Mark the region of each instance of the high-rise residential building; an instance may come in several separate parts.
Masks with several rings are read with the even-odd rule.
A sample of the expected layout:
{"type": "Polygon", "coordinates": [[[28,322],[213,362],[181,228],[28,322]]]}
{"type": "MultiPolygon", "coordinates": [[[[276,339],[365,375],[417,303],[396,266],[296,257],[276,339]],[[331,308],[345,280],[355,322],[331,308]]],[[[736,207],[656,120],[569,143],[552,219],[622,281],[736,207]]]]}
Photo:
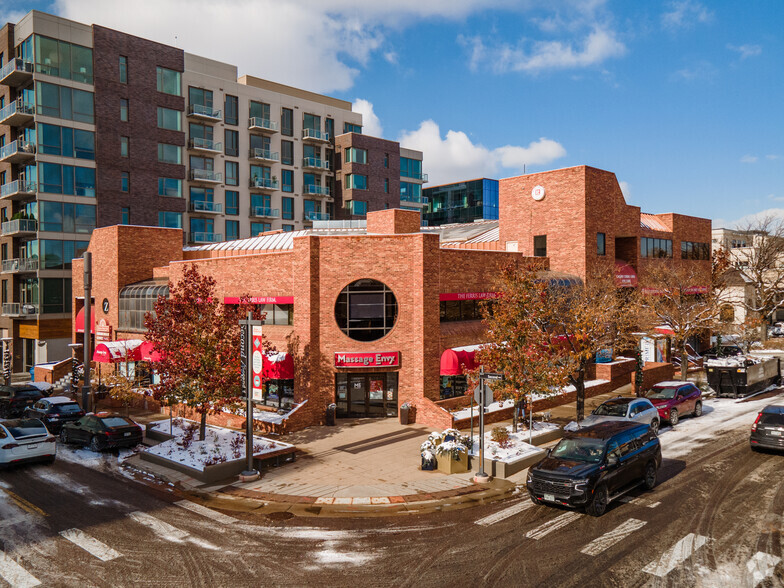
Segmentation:
{"type": "Polygon", "coordinates": [[[426,206],[423,212],[423,222],[429,226],[435,226],[454,223],[465,223],[477,220],[498,220],[499,194],[499,181],[494,179],[482,178],[429,187],[424,190],[426,206]]]}
{"type": "Polygon", "coordinates": [[[204,244],[251,237],[271,230],[292,231],[307,228],[316,220],[364,218],[366,211],[394,207],[421,208],[422,153],[399,148],[399,144],[362,135],[362,115],[353,111],[349,102],[238,73],[236,66],[186,53],[182,50],[97,25],[85,25],[33,10],[15,24],[7,23],[0,31],[0,238],[2,310],[0,332],[13,340],[13,371],[26,370],[37,362],[68,357],[72,337],[70,260],[83,254],[94,227],[126,224],[183,228],[185,244],[204,244]]]}

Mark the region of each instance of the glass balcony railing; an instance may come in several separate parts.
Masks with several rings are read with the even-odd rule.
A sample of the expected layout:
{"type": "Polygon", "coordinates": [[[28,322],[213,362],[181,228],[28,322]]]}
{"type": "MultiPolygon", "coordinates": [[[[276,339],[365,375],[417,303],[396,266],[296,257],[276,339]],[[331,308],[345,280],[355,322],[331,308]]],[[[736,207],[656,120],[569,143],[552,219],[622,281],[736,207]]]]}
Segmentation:
{"type": "Polygon", "coordinates": [[[200,181],[218,183],[222,182],[222,172],[215,172],[214,170],[196,169],[190,169],[190,179],[193,181],[200,181]]]}
{"type": "Polygon", "coordinates": [[[2,303],[2,316],[15,316],[34,315],[38,314],[38,305],[25,303],[2,303]]]}
{"type": "Polygon", "coordinates": [[[313,157],[308,157],[303,159],[303,167],[307,168],[316,169],[327,171],[330,169],[329,163],[327,160],[323,160],[319,158],[313,157]]]}
{"type": "Polygon", "coordinates": [[[0,231],[4,235],[8,235],[16,233],[29,232],[37,232],[37,220],[31,219],[16,219],[14,220],[2,222],[0,226],[0,231]]]}
{"type": "Polygon", "coordinates": [[[0,83],[14,86],[24,82],[31,78],[33,73],[33,63],[20,59],[12,59],[0,69],[0,83]]]}
{"type": "Polygon", "coordinates": [[[303,130],[303,140],[310,140],[327,142],[331,139],[329,133],[321,131],[317,129],[309,129],[307,128],[303,130]]]}
{"type": "Polygon", "coordinates": [[[251,117],[249,120],[249,130],[265,131],[274,133],[278,131],[278,123],[265,118],[257,117],[251,117]]]}
{"type": "Polygon", "coordinates": [[[219,152],[223,151],[222,143],[213,141],[213,140],[198,137],[194,137],[189,139],[189,148],[192,149],[208,151],[219,152]]]}
{"type": "Polygon", "coordinates": [[[250,188],[262,189],[269,190],[279,190],[279,184],[277,180],[269,178],[261,177],[257,177],[255,178],[251,178],[250,183],[250,188]]]}
{"type": "Polygon", "coordinates": [[[426,203],[422,195],[407,195],[401,194],[399,199],[403,202],[407,202],[419,204],[423,204],[426,203]]]}
{"type": "Polygon", "coordinates": [[[429,181],[428,174],[424,173],[407,172],[405,173],[401,172],[401,178],[418,180],[422,181],[426,183],[429,181]]]}
{"type": "Polygon", "coordinates": [[[0,124],[6,124],[10,126],[16,126],[27,122],[35,115],[35,105],[25,102],[20,98],[6,106],[0,110],[0,124]]]}
{"type": "Polygon", "coordinates": [[[313,184],[309,184],[304,186],[303,192],[308,195],[329,196],[331,192],[329,186],[321,186],[313,184]]]}
{"type": "Polygon", "coordinates": [[[267,207],[251,207],[251,216],[262,218],[280,218],[280,210],[267,207]]]}
{"type": "Polygon", "coordinates": [[[330,220],[330,216],[328,213],[311,211],[312,212],[305,212],[304,217],[305,221],[311,221],[309,222],[315,221],[330,220]]]}
{"type": "Polygon", "coordinates": [[[23,272],[34,272],[38,270],[39,266],[39,260],[36,258],[15,258],[15,259],[2,260],[2,272],[6,273],[23,272]]]}
{"type": "Polygon", "coordinates": [[[0,186],[0,199],[9,197],[31,195],[35,195],[37,186],[35,182],[28,182],[20,180],[16,180],[0,186]]]}
{"type": "Polygon", "coordinates": [[[188,116],[190,116],[214,120],[222,120],[221,111],[213,109],[212,107],[198,104],[193,104],[188,106],[188,116]]]}
{"type": "Polygon", "coordinates": [[[34,143],[24,139],[20,138],[0,148],[0,161],[12,162],[25,159],[33,158],[35,155],[36,147],[34,143]]]}
{"type": "Polygon", "coordinates": [[[250,151],[249,156],[251,159],[255,159],[269,161],[279,161],[279,153],[264,149],[256,148],[251,148],[250,151]]]}
{"type": "Polygon", "coordinates": [[[192,200],[190,203],[192,213],[193,212],[197,212],[214,213],[218,214],[222,213],[223,208],[222,204],[210,201],[192,200]]]}
{"type": "Polygon", "coordinates": [[[222,241],[222,234],[205,232],[191,232],[189,235],[189,243],[214,243],[222,241]]]}

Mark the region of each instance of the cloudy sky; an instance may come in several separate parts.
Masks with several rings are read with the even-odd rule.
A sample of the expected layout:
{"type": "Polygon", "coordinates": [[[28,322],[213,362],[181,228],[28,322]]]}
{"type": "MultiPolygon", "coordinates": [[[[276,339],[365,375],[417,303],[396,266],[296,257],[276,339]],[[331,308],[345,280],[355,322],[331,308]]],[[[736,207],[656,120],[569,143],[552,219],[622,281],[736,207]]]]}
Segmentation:
{"type": "Polygon", "coordinates": [[[349,100],[365,115],[365,131],[423,151],[431,185],[481,176],[500,178],[530,172],[586,164],[615,172],[629,201],[651,213],[673,211],[714,218],[714,226],[729,224],[742,217],[784,207],[784,46],[782,1],[676,0],[637,2],[613,0],[261,0],[0,0],[0,21],[14,21],[33,7],[87,23],[98,23],[238,65],[241,72],[349,100]]]}

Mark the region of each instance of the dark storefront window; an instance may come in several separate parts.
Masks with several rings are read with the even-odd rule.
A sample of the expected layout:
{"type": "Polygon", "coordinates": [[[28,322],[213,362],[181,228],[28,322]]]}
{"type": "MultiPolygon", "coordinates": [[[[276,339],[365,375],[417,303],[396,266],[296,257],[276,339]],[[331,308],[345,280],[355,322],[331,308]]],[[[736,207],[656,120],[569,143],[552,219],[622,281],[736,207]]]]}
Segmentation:
{"type": "Polygon", "coordinates": [[[388,372],[384,373],[336,373],[336,394],[337,416],[342,418],[351,417],[396,417],[398,409],[397,402],[398,372],[388,372]]]}
{"type": "Polygon", "coordinates": [[[540,235],[538,236],[534,236],[534,256],[539,257],[547,257],[547,239],[546,235],[540,235]]]}
{"type": "Polygon", "coordinates": [[[263,404],[281,409],[288,410],[295,404],[294,397],[294,379],[271,379],[264,382],[263,387],[263,404]]]}
{"type": "Polygon", "coordinates": [[[342,290],[338,297],[335,307],[335,315],[338,326],[346,335],[355,340],[362,341],[372,341],[382,338],[393,328],[397,317],[397,303],[394,293],[384,284],[378,281],[370,279],[362,279],[351,283],[342,290]]]}
{"type": "Polygon", "coordinates": [[[440,391],[440,398],[443,399],[451,398],[465,395],[467,390],[467,379],[465,375],[461,375],[457,376],[441,376],[440,391]]]}
{"type": "Polygon", "coordinates": [[[482,320],[481,304],[492,304],[489,302],[473,300],[469,301],[440,301],[440,322],[446,322],[482,320]]]}

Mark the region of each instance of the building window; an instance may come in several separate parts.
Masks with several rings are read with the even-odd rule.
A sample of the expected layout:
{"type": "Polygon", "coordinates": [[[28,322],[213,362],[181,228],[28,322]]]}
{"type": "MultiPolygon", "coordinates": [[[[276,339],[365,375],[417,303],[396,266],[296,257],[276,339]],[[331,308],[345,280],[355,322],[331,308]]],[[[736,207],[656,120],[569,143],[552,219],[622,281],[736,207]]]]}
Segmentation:
{"type": "Polygon", "coordinates": [[[260,234],[271,230],[271,223],[255,222],[251,222],[251,237],[254,237],[260,234]]]}
{"type": "Polygon", "coordinates": [[[367,180],[367,176],[359,174],[346,174],[345,177],[345,189],[368,190],[367,180]]]}
{"type": "Polygon", "coordinates": [[[538,236],[534,236],[534,257],[547,257],[547,239],[546,235],[540,235],[538,236]]]}
{"type": "Polygon", "coordinates": [[[182,149],[180,146],[163,143],[158,143],[158,162],[182,165],[182,149]]]}
{"type": "Polygon", "coordinates": [[[120,99],[120,120],[126,123],[129,119],[129,101],[126,99],[120,99]]]}
{"type": "Polygon", "coordinates": [[[710,260],[710,248],[708,243],[689,242],[681,241],[681,259],[702,260],[710,260]]]}
{"type": "Polygon", "coordinates": [[[423,179],[422,170],[422,160],[400,157],[400,176],[415,179],[423,179]]]}
{"type": "Polygon", "coordinates": [[[121,177],[120,188],[121,192],[125,192],[125,193],[129,192],[129,182],[130,184],[129,172],[121,172],[121,177]]]}
{"type": "Polygon", "coordinates": [[[390,179],[386,178],[384,180],[384,189],[385,193],[389,193],[389,180],[390,179]]]}
{"type": "Polygon", "coordinates": [[[352,123],[344,122],[344,126],[343,133],[353,133],[362,134],[362,126],[353,124],[352,123]]]}
{"type": "Polygon", "coordinates": [[[125,225],[129,225],[130,223],[130,209],[127,207],[123,207],[121,210],[121,223],[119,224],[125,225]]]}
{"type": "Polygon", "coordinates": [[[158,107],[157,110],[158,128],[166,129],[176,131],[182,131],[181,115],[180,111],[163,107],[158,107]]]}
{"type": "Polygon", "coordinates": [[[158,177],[158,195],[172,197],[182,197],[182,180],[178,179],[158,177]]]}
{"type": "Polygon", "coordinates": [[[294,220],[294,199],[291,197],[282,197],[282,219],[287,220],[294,220]]]}
{"type": "Polygon", "coordinates": [[[422,188],[421,184],[402,181],[400,183],[400,197],[401,201],[410,202],[422,202],[422,188]]]}
{"type": "Polygon", "coordinates": [[[293,123],[293,110],[288,108],[282,108],[281,115],[281,134],[285,136],[293,136],[294,132],[293,123]]]}
{"type": "Polygon", "coordinates": [[[71,43],[50,38],[35,34],[35,54],[36,72],[89,84],[93,84],[93,54],[92,49],[71,43]]]}
{"type": "Polygon", "coordinates": [[[212,112],[213,106],[213,91],[201,88],[189,87],[188,97],[190,106],[202,106],[212,112]]]}
{"type": "Polygon", "coordinates": [[[351,147],[345,149],[345,163],[352,163],[367,164],[367,150],[365,149],[351,147]]]}
{"type": "Polygon", "coordinates": [[[225,95],[224,108],[224,119],[226,124],[234,125],[238,125],[238,97],[230,95],[225,95]]]}
{"type": "Polygon", "coordinates": [[[225,184],[235,186],[239,185],[239,166],[238,162],[226,161],[225,164],[225,184]]]}
{"type": "Polygon", "coordinates": [[[387,168],[389,167],[389,154],[387,153],[385,153],[384,158],[384,167],[387,168]]]}
{"type": "Polygon", "coordinates": [[[351,283],[342,290],[337,299],[335,306],[335,318],[340,329],[350,338],[359,341],[374,341],[383,337],[394,327],[397,316],[397,303],[394,294],[384,283],[370,279],[361,279],[351,283]]]}
{"type": "Polygon", "coordinates": [[[176,96],[182,96],[181,81],[181,73],[176,71],[161,67],[157,67],[157,91],[176,96]]]}
{"type": "Polygon", "coordinates": [[[127,57],[120,55],[119,58],[119,79],[120,83],[127,84],[127,65],[128,67],[127,57]]]}
{"type": "Polygon", "coordinates": [[[354,215],[363,216],[367,214],[367,202],[355,200],[352,200],[347,202],[347,208],[350,214],[354,215]]]}
{"type": "Polygon", "coordinates": [[[162,227],[173,228],[182,228],[182,213],[176,212],[162,211],[158,213],[158,226],[162,227]]]}
{"type": "Polygon", "coordinates": [[[239,135],[238,131],[227,129],[225,129],[224,136],[224,149],[226,155],[235,157],[239,156],[239,149],[238,145],[239,139],[239,135]]]}
{"type": "Polygon", "coordinates": [[[292,170],[283,169],[281,170],[282,184],[282,191],[285,192],[290,193],[294,192],[294,176],[292,170]]]}
{"type": "Polygon", "coordinates": [[[160,295],[167,299],[169,295],[168,285],[152,284],[127,286],[120,291],[118,303],[119,319],[119,330],[126,331],[135,331],[142,332],[146,331],[145,322],[145,314],[154,312],[156,303],[160,295]]]}
{"type": "Polygon", "coordinates": [[[120,140],[120,156],[124,158],[129,157],[129,138],[121,135],[120,140]]]}
{"type": "Polygon", "coordinates": [[[294,154],[293,143],[292,141],[282,140],[281,143],[281,163],[285,165],[294,165],[294,154]]]}
{"type": "Polygon", "coordinates": [[[239,239],[239,221],[231,220],[225,220],[225,232],[227,241],[235,240],[239,239]]]}
{"type": "Polygon", "coordinates": [[[44,162],[39,162],[38,167],[38,187],[40,191],[48,193],[95,197],[96,175],[95,168],[78,167],[44,162]]]}
{"type": "Polygon", "coordinates": [[[466,300],[462,301],[440,301],[440,322],[450,322],[482,320],[481,306],[491,304],[491,302],[486,300],[479,301],[475,300],[466,300]]]}
{"type": "Polygon", "coordinates": [[[672,248],[672,240],[666,239],[644,237],[640,239],[640,255],[644,258],[672,258],[673,253],[672,248]]]}
{"type": "Polygon", "coordinates": [[[225,195],[225,210],[226,214],[231,215],[239,215],[239,192],[231,190],[226,190],[225,195]]]}
{"type": "MultiPolygon", "coordinates": [[[[89,160],[95,160],[95,132],[41,123],[37,124],[37,146],[39,153],[58,156],[89,160]]],[[[5,134],[0,139],[0,146],[4,143],[5,134]]]]}
{"type": "Polygon", "coordinates": [[[86,123],[94,125],[94,98],[93,93],[43,82],[36,82],[35,100],[36,104],[36,113],[40,115],[86,123]]]}
{"type": "Polygon", "coordinates": [[[38,201],[39,213],[39,230],[47,232],[61,232],[91,234],[96,226],[96,207],[92,205],[86,205],[46,201],[38,201]]]}
{"type": "Polygon", "coordinates": [[[283,224],[282,226],[282,230],[285,232],[290,232],[294,231],[294,225],[288,224],[283,224]]]}
{"type": "Polygon", "coordinates": [[[597,233],[597,255],[602,256],[606,255],[606,237],[605,233],[597,233]]]}

